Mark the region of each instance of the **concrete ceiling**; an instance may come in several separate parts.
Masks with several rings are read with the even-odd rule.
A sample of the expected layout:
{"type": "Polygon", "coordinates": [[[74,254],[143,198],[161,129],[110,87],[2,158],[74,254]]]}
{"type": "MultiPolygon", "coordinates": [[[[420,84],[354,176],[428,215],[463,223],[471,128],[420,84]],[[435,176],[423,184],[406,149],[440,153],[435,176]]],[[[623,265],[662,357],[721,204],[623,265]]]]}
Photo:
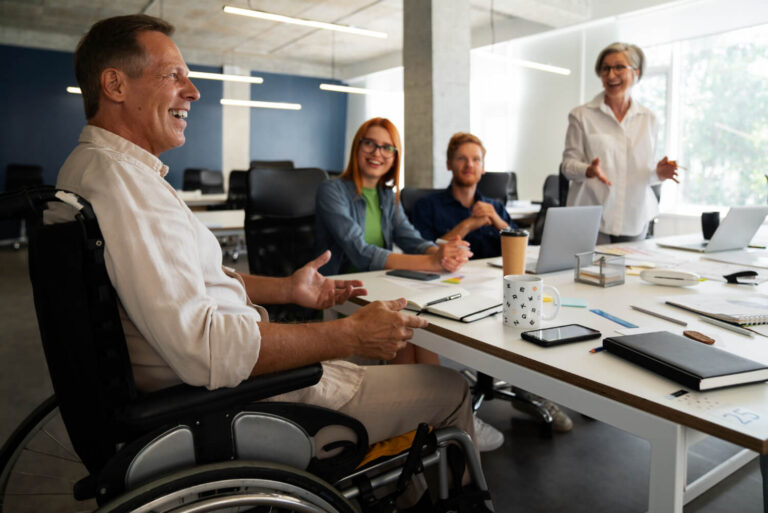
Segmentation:
{"type": "MultiPolygon", "coordinates": [[[[72,51],[80,38],[95,21],[111,16],[142,12],[165,18],[176,26],[175,40],[189,63],[214,66],[233,65],[256,70],[345,79],[401,64],[403,2],[420,0],[58,0],[0,0],[0,44],[72,51]],[[302,18],[355,26],[388,33],[388,39],[379,39],[243,17],[224,13],[224,4],[302,18]]],[[[630,9],[661,3],[669,0],[471,0],[473,46],[479,46],[587,21],[609,9],[615,11],[622,5],[630,9]]]]}

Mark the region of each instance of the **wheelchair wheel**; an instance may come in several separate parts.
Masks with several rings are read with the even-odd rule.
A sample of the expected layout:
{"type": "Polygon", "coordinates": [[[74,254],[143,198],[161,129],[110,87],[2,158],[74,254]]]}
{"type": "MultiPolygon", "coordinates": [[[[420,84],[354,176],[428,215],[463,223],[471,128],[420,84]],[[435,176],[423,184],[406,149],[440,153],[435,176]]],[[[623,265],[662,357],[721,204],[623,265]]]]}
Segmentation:
{"type": "Polygon", "coordinates": [[[99,509],[97,513],[135,513],[192,512],[199,513],[216,511],[241,512],[356,513],[355,509],[349,501],[329,484],[310,474],[287,466],[262,462],[233,461],[207,465],[178,472],[151,482],[128,493],[99,509]]]}
{"type": "Polygon", "coordinates": [[[96,501],[80,502],[73,497],[73,484],[89,474],[72,447],[57,406],[56,396],[51,396],[37,407],[12,434],[0,450],[0,512],[67,512],[92,511],[96,506],[96,501]]]}

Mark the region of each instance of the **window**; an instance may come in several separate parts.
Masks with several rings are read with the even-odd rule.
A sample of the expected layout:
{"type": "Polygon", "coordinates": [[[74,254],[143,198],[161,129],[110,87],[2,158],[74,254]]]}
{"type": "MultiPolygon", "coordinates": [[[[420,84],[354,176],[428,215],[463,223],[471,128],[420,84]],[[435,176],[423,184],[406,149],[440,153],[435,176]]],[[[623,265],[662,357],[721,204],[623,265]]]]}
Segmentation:
{"type": "Polygon", "coordinates": [[[721,206],[765,204],[768,193],[766,178],[768,171],[768,153],[765,148],[768,141],[768,24],[664,45],[648,49],[649,62],[654,66],[638,85],[635,92],[637,100],[651,109],[658,117],[661,124],[659,139],[660,157],[665,154],[687,168],[681,171],[681,184],[666,183],[662,195],[662,210],[684,213],[721,206]]]}

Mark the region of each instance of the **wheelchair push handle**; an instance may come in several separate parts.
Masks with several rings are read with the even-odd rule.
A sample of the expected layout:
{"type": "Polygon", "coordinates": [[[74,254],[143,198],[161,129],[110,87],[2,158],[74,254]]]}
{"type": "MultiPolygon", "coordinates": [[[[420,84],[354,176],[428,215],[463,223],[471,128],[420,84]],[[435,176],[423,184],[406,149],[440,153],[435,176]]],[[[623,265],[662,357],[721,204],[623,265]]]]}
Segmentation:
{"type": "Polygon", "coordinates": [[[33,217],[40,217],[49,202],[62,202],[70,205],[87,218],[93,217],[93,213],[89,204],[77,195],[68,191],[58,190],[51,186],[43,186],[41,187],[27,188],[8,193],[0,194],[0,220],[14,220],[33,217]]]}

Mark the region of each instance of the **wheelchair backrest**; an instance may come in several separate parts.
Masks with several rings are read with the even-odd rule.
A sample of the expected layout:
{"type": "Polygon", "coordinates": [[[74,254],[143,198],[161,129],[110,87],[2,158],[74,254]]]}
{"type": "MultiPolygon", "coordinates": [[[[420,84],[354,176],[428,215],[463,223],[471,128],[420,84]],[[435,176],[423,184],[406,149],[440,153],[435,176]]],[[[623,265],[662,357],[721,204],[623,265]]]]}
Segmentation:
{"type": "Polygon", "coordinates": [[[117,306],[116,295],[109,280],[104,263],[104,243],[96,220],[89,205],[83,201],[84,206],[72,222],[44,226],[40,215],[29,229],[29,267],[38,322],[47,363],[61,414],[75,449],[90,472],[101,467],[114,453],[121,436],[116,420],[122,407],[137,396],[117,306]]]}

